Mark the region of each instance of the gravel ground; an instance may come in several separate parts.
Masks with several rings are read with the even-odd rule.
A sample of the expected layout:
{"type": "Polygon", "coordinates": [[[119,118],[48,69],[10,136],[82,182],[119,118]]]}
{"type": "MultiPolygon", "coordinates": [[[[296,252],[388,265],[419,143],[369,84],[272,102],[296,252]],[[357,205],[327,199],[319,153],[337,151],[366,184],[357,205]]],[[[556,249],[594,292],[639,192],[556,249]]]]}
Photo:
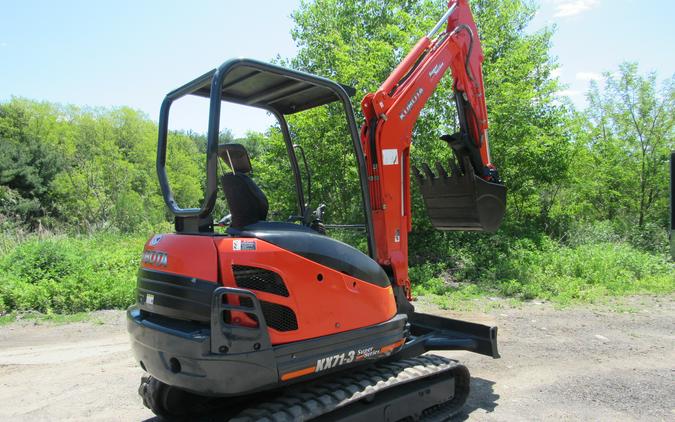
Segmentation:
{"type": "MultiPolygon", "coordinates": [[[[621,305],[584,307],[557,310],[549,304],[528,303],[514,308],[499,300],[487,313],[439,311],[429,304],[419,303],[417,309],[442,315],[498,325],[501,359],[496,360],[463,352],[444,354],[465,362],[472,373],[472,392],[465,410],[458,420],[479,421],[549,420],[640,421],[675,420],[675,297],[664,298],[636,297],[623,300],[621,305]]],[[[153,419],[152,413],[144,408],[136,391],[142,372],[132,359],[124,326],[124,314],[118,311],[94,312],[91,321],[61,325],[44,323],[18,322],[0,327],[0,421],[69,420],[133,421],[153,419]]]]}

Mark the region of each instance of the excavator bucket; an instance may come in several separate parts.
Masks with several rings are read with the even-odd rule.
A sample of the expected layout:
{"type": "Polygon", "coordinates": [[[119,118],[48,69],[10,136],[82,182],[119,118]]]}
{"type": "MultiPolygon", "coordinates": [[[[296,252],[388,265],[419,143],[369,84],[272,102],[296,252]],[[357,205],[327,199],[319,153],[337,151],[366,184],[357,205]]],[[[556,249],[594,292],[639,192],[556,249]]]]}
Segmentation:
{"type": "Polygon", "coordinates": [[[454,159],[450,159],[449,164],[450,172],[446,171],[440,163],[436,163],[437,176],[425,162],[422,166],[422,171],[413,166],[413,171],[418,182],[432,225],[437,229],[447,231],[479,231],[494,232],[499,228],[505,212],[506,204],[506,189],[504,185],[488,182],[476,175],[468,157],[463,156],[461,169],[456,163],[454,159]]]}

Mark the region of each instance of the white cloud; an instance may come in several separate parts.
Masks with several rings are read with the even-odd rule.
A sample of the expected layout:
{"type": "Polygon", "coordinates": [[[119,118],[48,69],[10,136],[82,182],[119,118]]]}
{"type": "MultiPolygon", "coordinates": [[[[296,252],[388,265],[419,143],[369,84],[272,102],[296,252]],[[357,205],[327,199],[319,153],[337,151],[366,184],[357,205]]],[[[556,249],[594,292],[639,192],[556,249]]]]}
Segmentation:
{"type": "Polygon", "coordinates": [[[599,0],[554,0],[555,6],[555,10],[554,17],[567,17],[577,15],[581,13],[585,12],[595,7],[599,4],[599,0]]]}
{"type": "Polygon", "coordinates": [[[602,79],[602,75],[598,73],[592,72],[580,72],[576,73],[576,80],[587,81],[597,81],[602,79]]]}

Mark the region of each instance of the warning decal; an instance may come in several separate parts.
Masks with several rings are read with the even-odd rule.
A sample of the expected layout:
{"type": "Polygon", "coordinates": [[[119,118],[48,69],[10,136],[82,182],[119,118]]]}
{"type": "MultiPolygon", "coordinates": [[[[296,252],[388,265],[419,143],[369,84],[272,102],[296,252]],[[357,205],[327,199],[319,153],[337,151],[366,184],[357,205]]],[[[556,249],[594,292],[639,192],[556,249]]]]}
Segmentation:
{"type": "Polygon", "coordinates": [[[399,163],[398,156],[398,150],[396,149],[384,149],[382,153],[382,157],[383,165],[396,165],[399,163]]]}
{"type": "Polygon", "coordinates": [[[238,240],[233,240],[233,250],[236,251],[255,251],[256,249],[256,241],[254,240],[242,240],[236,239],[238,240]]]}

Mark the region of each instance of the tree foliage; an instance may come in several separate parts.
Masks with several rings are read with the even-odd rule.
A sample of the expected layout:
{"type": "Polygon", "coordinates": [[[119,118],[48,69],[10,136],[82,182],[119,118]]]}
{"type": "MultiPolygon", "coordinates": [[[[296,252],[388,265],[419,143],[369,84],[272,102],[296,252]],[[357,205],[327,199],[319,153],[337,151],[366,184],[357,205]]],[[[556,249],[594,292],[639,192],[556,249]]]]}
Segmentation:
{"type": "Polygon", "coordinates": [[[655,73],[639,75],[637,63],[623,63],[617,73],[605,72],[603,87],[594,82],[588,94],[589,106],[585,114],[585,145],[588,151],[589,164],[597,170],[597,178],[589,180],[590,186],[585,192],[595,212],[594,218],[616,220],[625,225],[635,225],[642,230],[649,221],[662,226],[667,226],[668,206],[668,161],[671,150],[675,149],[675,77],[665,81],[660,90],[655,73]]]}
{"type": "Polygon", "coordinates": [[[54,147],[63,134],[56,130],[58,116],[45,104],[34,104],[18,100],[13,102],[0,108],[0,211],[9,219],[34,222],[55,212],[55,205],[50,199],[50,186],[64,165],[62,157],[54,147]]]}
{"type": "MultiPolygon", "coordinates": [[[[655,74],[641,75],[636,64],[626,63],[615,73],[606,73],[604,83],[593,85],[588,95],[589,109],[579,112],[555,95],[561,87],[552,72],[557,66],[550,52],[552,27],[533,32],[525,31],[537,8],[523,0],[473,0],[472,5],[485,55],[484,72],[492,157],[509,189],[505,234],[536,238],[542,233],[572,242],[589,225],[598,224],[588,231],[605,239],[626,238],[643,247],[659,243],[649,239],[663,239],[667,222],[667,156],[673,145],[673,78],[660,85],[655,74]]],[[[159,191],[155,170],[157,125],[143,114],[125,107],[110,109],[79,108],[15,98],[0,105],[0,222],[3,226],[44,227],[89,232],[102,230],[143,231],[170,220],[159,191]]],[[[294,58],[276,58],[282,64],[333,79],[356,88],[352,103],[360,123],[360,99],[368,92],[375,91],[414,44],[431,27],[446,8],[445,0],[317,0],[303,1],[293,15],[292,35],[299,49],[294,58]]],[[[358,223],[364,217],[355,159],[342,108],[335,104],[288,116],[293,141],[304,148],[312,177],[312,208],[325,202],[327,223],[358,223]]],[[[244,143],[250,152],[256,179],[269,198],[271,219],[284,220],[299,210],[285,143],[278,126],[272,126],[264,133],[249,132],[240,140],[224,129],[219,141],[244,143]]],[[[169,133],[167,171],[178,204],[186,207],[199,205],[203,197],[206,135],[192,132],[169,133]]],[[[449,73],[424,108],[413,134],[412,158],[414,163],[444,161],[452,153],[438,136],[458,130],[449,73]]],[[[423,260],[441,257],[462,244],[488,242],[494,249],[501,240],[494,237],[438,233],[431,229],[420,197],[413,183],[413,255],[423,260]]],[[[218,199],[216,214],[228,213],[223,198],[218,199]]],[[[300,162],[306,195],[308,190],[306,170],[300,162]]]]}
{"type": "MultiPolygon", "coordinates": [[[[572,114],[556,100],[555,94],[559,87],[551,72],[556,66],[549,53],[552,32],[549,28],[533,34],[526,33],[525,28],[536,11],[529,3],[518,0],[472,2],[485,55],[484,65],[487,103],[490,114],[490,132],[493,160],[500,169],[509,187],[509,221],[516,226],[535,224],[544,228],[548,223],[548,213],[557,198],[556,193],[567,180],[571,152],[567,121],[572,114]]],[[[354,109],[360,110],[359,101],[366,93],[377,89],[416,41],[432,26],[447,7],[447,2],[438,0],[412,1],[317,0],[303,3],[292,16],[295,24],[292,34],[299,48],[297,55],[283,62],[298,69],[326,76],[355,87],[357,92],[353,99],[354,109]]],[[[343,112],[336,107],[327,107],[290,118],[293,131],[308,149],[312,169],[320,169],[328,184],[317,184],[317,196],[320,200],[340,203],[341,217],[353,220],[359,216],[361,209],[354,158],[345,127],[343,112]]],[[[426,106],[414,130],[412,156],[414,162],[444,160],[452,153],[438,136],[456,131],[457,123],[452,94],[452,80],[448,74],[426,106]]],[[[418,197],[413,211],[416,227],[429,227],[418,197]]]]}
{"type": "MultiPolygon", "coordinates": [[[[0,105],[0,211],[6,224],[21,224],[30,228],[64,226],[87,232],[110,229],[133,232],[147,229],[164,221],[166,217],[155,174],[156,139],[157,127],[147,116],[125,107],[111,110],[80,108],[16,99],[0,105]]],[[[193,203],[202,197],[200,164],[197,144],[185,133],[172,133],[170,137],[168,172],[172,180],[175,193],[179,201],[193,203]]]]}

